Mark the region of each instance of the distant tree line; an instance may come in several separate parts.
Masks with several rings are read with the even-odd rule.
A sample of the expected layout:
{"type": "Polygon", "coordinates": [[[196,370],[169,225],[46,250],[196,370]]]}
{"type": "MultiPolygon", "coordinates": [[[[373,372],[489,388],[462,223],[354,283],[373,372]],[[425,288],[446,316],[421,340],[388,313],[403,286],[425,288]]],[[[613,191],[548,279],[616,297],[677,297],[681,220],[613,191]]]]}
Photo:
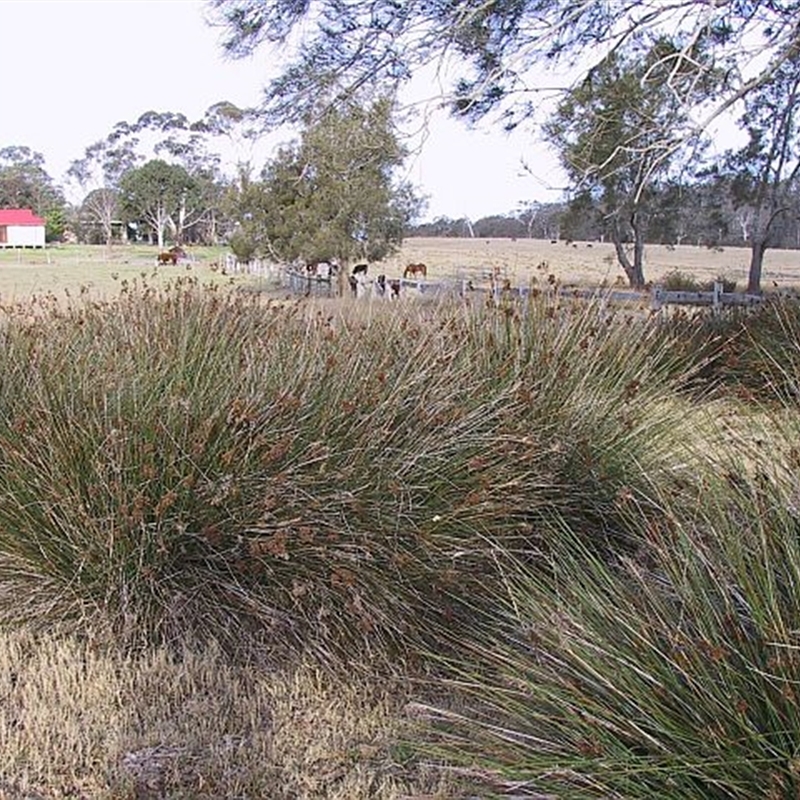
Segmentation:
{"type": "MultiPolygon", "coordinates": [[[[757,207],[740,200],[735,182],[714,176],[706,180],[684,185],[668,185],[651,195],[650,210],[644,241],[648,244],[676,245],[685,244],[710,247],[750,247],[758,231],[757,207]]],[[[445,216],[409,226],[407,235],[411,237],[499,238],[520,239],[526,238],[577,241],[613,241],[612,223],[599,207],[582,195],[571,201],[531,204],[524,208],[471,220],[465,217],[453,219],[445,216]]],[[[771,234],[772,247],[787,249],[800,249],[800,186],[795,185],[786,189],[784,200],[785,208],[771,234]]],[[[632,237],[622,235],[623,244],[632,244],[632,237]]]]}
{"type": "Polygon", "coordinates": [[[182,113],[148,111],[133,123],[119,122],[106,138],[91,145],[70,166],[67,179],[84,194],[82,202],[71,207],[44,167],[44,157],[22,146],[0,149],[0,207],[28,206],[47,219],[49,242],[69,233],[82,242],[112,245],[114,241],[143,241],[162,247],[169,243],[229,244],[241,261],[260,256],[282,261],[336,259],[341,263],[378,260],[397,250],[411,221],[418,216],[423,203],[411,186],[396,176],[407,154],[394,123],[394,99],[369,92],[345,108],[320,108],[305,119],[296,138],[284,145],[258,170],[248,161],[239,161],[234,176],[223,174],[213,143],[220,137],[253,138],[256,134],[256,114],[224,102],[211,107],[202,119],[191,123],[182,113]]]}

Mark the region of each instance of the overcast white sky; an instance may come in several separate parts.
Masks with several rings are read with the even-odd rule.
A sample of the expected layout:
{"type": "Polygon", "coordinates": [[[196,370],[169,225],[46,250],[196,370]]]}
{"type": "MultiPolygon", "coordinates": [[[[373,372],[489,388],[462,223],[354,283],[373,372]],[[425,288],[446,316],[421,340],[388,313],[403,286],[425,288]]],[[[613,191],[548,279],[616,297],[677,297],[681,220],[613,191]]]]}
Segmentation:
{"type": "MultiPolygon", "coordinates": [[[[49,173],[60,182],[71,160],[81,157],[86,146],[106,136],[117,121],[133,121],[146,110],[183,112],[190,120],[200,118],[209,106],[224,99],[242,106],[258,104],[268,67],[266,51],[244,61],[224,61],[218,43],[220,31],[206,25],[204,3],[197,0],[0,0],[2,40],[0,44],[0,147],[23,144],[44,155],[49,173]]],[[[408,178],[429,198],[427,216],[477,217],[513,210],[521,200],[557,201],[561,193],[546,187],[562,180],[551,154],[527,132],[509,136],[484,130],[470,131],[441,112],[434,117],[420,153],[408,162],[408,178]],[[531,166],[536,178],[521,168],[523,160],[531,166]]],[[[269,141],[255,156],[257,161],[269,155],[269,141]]]]}

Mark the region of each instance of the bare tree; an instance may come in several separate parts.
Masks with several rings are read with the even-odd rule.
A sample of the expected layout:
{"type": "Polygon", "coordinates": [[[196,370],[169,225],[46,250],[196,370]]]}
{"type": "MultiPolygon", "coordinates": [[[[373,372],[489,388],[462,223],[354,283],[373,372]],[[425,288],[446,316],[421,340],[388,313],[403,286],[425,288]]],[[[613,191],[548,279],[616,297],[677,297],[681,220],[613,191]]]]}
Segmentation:
{"type": "Polygon", "coordinates": [[[101,229],[105,243],[110,246],[113,239],[113,224],[119,214],[119,184],[122,176],[141,161],[141,157],[135,152],[136,138],[122,140],[118,137],[110,137],[105,140],[101,140],[87,147],[82,158],[74,160],[67,171],[67,179],[86,193],[81,206],[81,215],[91,224],[97,225],[101,229]]]}

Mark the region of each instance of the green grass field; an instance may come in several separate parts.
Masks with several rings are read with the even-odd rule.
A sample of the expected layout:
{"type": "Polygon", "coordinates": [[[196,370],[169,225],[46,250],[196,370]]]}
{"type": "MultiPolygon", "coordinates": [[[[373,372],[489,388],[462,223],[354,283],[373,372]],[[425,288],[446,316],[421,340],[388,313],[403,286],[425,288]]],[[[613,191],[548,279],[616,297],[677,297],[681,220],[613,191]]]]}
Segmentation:
{"type": "Polygon", "coordinates": [[[225,248],[195,248],[191,253],[194,260],[191,264],[157,266],[157,248],[137,245],[118,245],[109,249],[103,246],[52,245],[43,250],[0,250],[0,299],[6,304],[36,296],[55,295],[59,300],[85,293],[99,299],[116,295],[125,281],[129,284],[146,282],[152,285],[162,285],[179,277],[193,276],[202,283],[220,284],[230,281],[230,276],[224,276],[218,265],[224,257],[225,248]]]}

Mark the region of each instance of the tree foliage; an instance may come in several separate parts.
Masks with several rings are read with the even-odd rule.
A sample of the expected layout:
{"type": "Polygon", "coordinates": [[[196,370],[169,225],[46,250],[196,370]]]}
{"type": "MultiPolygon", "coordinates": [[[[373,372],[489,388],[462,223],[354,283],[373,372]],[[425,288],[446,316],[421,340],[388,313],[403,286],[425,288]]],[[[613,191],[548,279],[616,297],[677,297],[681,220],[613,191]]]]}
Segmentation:
{"type": "MultiPolygon", "coordinates": [[[[278,46],[287,66],[268,86],[265,111],[271,120],[297,119],[316,104],[321,91],[336,87],[335,97],[345,99],[362,86],[397,86],[429,62],[450,57],[453,80],[450,94],[456,111],[474,118],[491,111],[500,111],[504,124],[511,128],[536,112],[542,90],[553,85],[552,76],[568,74],[579,81],[612,52],[638,34],[654,40],[665,34],[682,40],[682,49],[668,61],[676,75],[688,68],[698,73],[725,74],[698,123],[708,122],[748,92],[769,81],[780,65],[800,48],[796,1],[702,2],[687,0],[656,4],[642,0],[466,0],[365,0],[347,3],[336,0],[208,0],[212,17],[224,30],[224,49],[230,56],[247,56],[263,44],[278,46]]],[[[693,106],[698,98],[689,84],[674,87],[679,100],[693,106]]]]}
{"type": "Polygon", "coordinates": [[[242,230],[256,241],[260,250],[283,260],[336,258],[344,264],[355,260],[378,260],[393,252],[401,243],[405,227],[418,210],[419,202],[409,185],[395,180],[394,173],[402,164],[406,154],[393,129],[391,100],[383,98],[364,106],[354,103],[342,108],[329,108],[310,121],[297,140],[281,148],[265,169],[262,182],[253,182],[244,174],[233,202],[242,230]]]}
{"type": "Polygon", "coordinates": [[[29,208],[45,219],[49,226],[47,232],[51,239],[60,237],[63,232],[65,224],[65,200],[61,189],[47,172],[43,155],[25,146],[9,146],[0,149],[0,208],[29,208]]]}
{"type": "Polygon", "coordinates": [[[169,164],[162,160],[153,160],[140,167],[129,171],[120,179],[121,206],[129,221],[148,227],[155,236],[160,248],[164,245],[166,230],[171,229],[176,241],[181,242],[186,220],[204,211],[197,185],[182,166],[169,164]]]}
{"type": "Polygon", "coordinates": [[[111,188],[98,188],[90,191],[85,197],[78,210],[78,227],[82,234],[84,239],[94,244],[99,240],[108,245],[112,242],[114,233],[114,222],[118,219],[120,210],[119,190],[111,188]]]}
{"type": "Polygon", "coordinates": [[[795,194],[800,176],[800,124],[797,117],[800,110],[800,52],[794,58],[788,59],[777,69],[773,80],[747,95],[739,124],[748,137],[740,149],[730,152],[720,172],[727,178],[733,205],[743,221],[751,249],[748,283],[748,292],[759,292],[765,250],[780,241],[780,230],[792,213],[796,214],[795,194]]]}
{"type": "Polygon", "coordinates": [[[192,121],[183,113],[172,111],[146,111],[133,122],[123,121],[117,123],[106,137],[87,147],[82,157],[73,161],[68,171],[68,178],[86,194],[81,210],[83,217],[103,231],[108,242],[111,236],[111,223],[117,210],[111,201],[118,193],[123,176],[140,167],[150,157],[182,167],[195,183],[197,208],[179,210],[167,220],[176,238],[185,239],[192,228],[192,235],[210,242],[215,241],[226,181],[221,169],[221,156],[211,147],[214,141],[224,137],[236,145],[254,141],[260,133],[253,110],[242,109],[225,100],[209,107],[201,119],[192,121]]]}
{"type": "Polygon", "coordinates": [[[670,40],[661,39],[655,42],[635,41],[611,54],[577,87],[565,97],[544,129],[546,138],[556,147],[563,167],[576,189],[578,197],[590,196],[605,221],[610,238],[614,243],[619,261],[632,286],[644,286],[644,246],[655,187],[666,178],[679,146],[680,133],[687,125],[685,106],[677,98],[690,90],[675,91],[685,82],[697,86],[697,73],[691,68],[676,75],[672,62],[683,50],[670,40]],[[624,245],[632,242],[632,256],[624,245]]]}

